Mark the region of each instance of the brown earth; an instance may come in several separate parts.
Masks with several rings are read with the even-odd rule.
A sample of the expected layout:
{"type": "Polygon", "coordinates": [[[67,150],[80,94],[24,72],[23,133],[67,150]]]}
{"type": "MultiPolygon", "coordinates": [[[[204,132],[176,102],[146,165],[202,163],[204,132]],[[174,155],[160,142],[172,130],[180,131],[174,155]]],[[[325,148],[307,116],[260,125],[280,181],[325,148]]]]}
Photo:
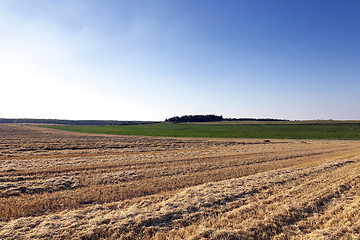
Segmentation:
{"type": "Polygon", "coordinates": [[[0,239],[360,239],[360,141],[354,141],[230,139],[204,139],[115,136],[75,133],[21,125],[0,125],[0,239]]]}

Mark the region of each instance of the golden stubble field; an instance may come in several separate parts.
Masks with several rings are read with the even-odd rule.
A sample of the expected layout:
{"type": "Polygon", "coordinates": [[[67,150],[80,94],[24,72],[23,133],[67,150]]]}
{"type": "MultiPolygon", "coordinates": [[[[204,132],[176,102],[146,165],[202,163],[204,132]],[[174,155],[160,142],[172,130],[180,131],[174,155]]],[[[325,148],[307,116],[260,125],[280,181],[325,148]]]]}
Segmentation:
{"type": "Polygon", "coordinates": [[[0,239],[292,239],[360,239],[360,141],[353,141],[236,139],[193,139],[95,135],[54,130],[22,125],[0,125],[0,239]]]}

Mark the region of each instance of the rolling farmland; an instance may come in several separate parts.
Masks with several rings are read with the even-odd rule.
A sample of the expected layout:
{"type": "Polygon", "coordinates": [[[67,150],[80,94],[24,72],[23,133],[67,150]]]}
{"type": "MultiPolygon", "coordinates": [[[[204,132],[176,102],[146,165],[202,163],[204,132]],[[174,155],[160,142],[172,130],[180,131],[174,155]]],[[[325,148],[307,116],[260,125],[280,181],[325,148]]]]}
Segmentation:
{"type": "Polygon", "coordinates": [[[360,239],[360,142],[355,140],[312,140],[220,138],[188,138],[111,135],[71,132],[22,125],[0,125],[0,239],[360,239]]]}
{"type": "Polygon", "coordinates": [[[280,124],[277,122],[233,122],[219,121],[221,122],[199,123],[189,123],[175,124],[161,123],[141,125],[115,126],[45,126],[51,128],[78,132],[93,133],[99,133],[121,135],[155,136],[174,137],[186,137],[209,138],[265,138],[288,139],[327,139],[350,140],[360,140],[360,122],[356,121],[319,121],[307,122],[285,121],[280,124]]]}

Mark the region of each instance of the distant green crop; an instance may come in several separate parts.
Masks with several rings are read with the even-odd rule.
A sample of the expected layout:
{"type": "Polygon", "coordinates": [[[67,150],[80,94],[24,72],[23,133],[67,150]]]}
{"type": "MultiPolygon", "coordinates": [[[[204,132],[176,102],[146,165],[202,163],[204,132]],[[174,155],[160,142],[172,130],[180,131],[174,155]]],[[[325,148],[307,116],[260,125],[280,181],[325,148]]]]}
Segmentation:
{"type": "Polygon", "coordinates": [[[126,135],[153,136],[180,137],[213,138],[262,138],[285,139],[327,139],[350,140],[360,140],[360,123],[326,124],[264,124],[260,125],[252,124],[232,124],[226,125],[216,124],[212,125],[202,124],[176,124],[159,123],[155,124],[138,125],[116,126],[45,126],[51,128],[71,131],[91,133],[126,135]]]}

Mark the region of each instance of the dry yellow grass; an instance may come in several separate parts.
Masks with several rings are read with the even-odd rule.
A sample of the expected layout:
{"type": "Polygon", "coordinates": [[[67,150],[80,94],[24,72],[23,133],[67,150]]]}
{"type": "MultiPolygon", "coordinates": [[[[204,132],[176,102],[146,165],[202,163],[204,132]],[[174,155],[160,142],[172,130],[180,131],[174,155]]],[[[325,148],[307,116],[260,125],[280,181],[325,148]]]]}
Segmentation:
{"type": "Polygon", "coordinates": [[[154,138],[150,137],[112,136],[72,133],[26,126],[0,125],[0,239],[360,239],[360,141],[333,141],[263,140],[154,138]]]}

